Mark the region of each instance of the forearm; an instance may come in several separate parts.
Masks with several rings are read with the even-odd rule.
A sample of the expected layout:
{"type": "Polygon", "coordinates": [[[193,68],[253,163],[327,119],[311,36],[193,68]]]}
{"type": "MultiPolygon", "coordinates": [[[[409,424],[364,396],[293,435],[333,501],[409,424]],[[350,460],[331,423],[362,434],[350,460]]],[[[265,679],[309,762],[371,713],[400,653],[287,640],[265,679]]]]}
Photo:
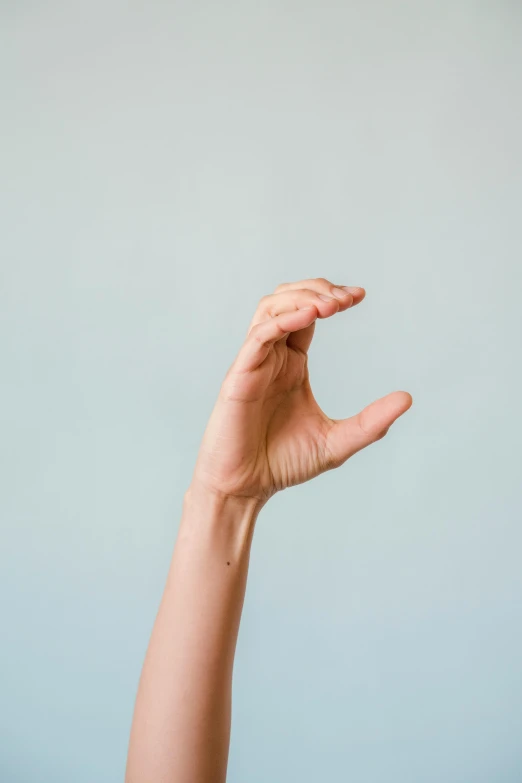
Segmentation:
{"type": "Polygon", "coordinates": [[[225,780],[229,746],[232,672],[235,649],[245,591],[251,540],[260,505],[255,501],[220,497],[193,487],[186,494],[180,528],[164,593],[152,634],[140,681],[130,742],[126,782],[131,783],[221,783],[225,780]]]}

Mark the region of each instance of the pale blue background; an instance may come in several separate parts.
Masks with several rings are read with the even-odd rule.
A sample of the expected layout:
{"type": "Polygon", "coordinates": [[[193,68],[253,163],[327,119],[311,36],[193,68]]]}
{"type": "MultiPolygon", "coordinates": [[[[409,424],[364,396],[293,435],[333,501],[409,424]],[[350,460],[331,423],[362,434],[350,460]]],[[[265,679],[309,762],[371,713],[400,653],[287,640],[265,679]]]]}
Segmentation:
{"type": "Polygon", "coordinates": [[[412,391],[416,405],[386,438],[343,468],[273,500],[258,525],[237,659],[229,783],[442,783],[516,783],[522,780],[522,505],[521,494],[522,8],[515,0],[303,2],[35,2],[1,3],[2,146],[1,317],[1,668],[0,780],[4,783],[111,783],[122,780],[135,688],[176,532],[181,501],[213,397],[243,335],[258,298],[282,281],[319,275],[368,288],[367,301],[355,311],[320,325],[310,361],[316,395],[331,416],[350,415],[371,400],[399,387],[412,391]]]}

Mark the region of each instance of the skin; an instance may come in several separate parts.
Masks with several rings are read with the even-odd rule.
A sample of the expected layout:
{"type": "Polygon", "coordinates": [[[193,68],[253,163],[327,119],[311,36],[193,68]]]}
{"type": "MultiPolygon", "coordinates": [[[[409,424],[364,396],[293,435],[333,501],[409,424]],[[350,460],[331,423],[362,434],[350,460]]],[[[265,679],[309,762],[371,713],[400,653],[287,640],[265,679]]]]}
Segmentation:
{"type": "Polygon", "coordinates": [[[323,278],[284,284],[260,301],[244,343],[225,378],[203,438],[190,487],[185,494],[181,522],[165,589],[144,663],[137,696],[128,753],[126,783],[225,783],[229,748],[233,662],[246,584],[250,549],[256,520],[263,506],[278,491],[311,479],[325,471],[339,466],[359,450],[383,437],[393,422],[412,405],[411,395],[400,390],[381,398],[356,415],[343,420],[330,419],[313,398],[306,361],[317,320],[344,312],[363,301],[366,292],[362,288],[337,286],[323,278]]]}

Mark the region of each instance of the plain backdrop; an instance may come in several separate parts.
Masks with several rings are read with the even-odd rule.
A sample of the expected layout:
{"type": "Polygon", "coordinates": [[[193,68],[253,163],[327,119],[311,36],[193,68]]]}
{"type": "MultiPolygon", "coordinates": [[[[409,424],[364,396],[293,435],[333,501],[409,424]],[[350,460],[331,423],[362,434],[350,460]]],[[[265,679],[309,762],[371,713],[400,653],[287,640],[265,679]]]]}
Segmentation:
{"type": "Polygon", "coordinates": [[[318,402],[334,417],[349,415],[395,388],[411,391],[415,405],[383,440],[336,471],[276,497],[263,512],[256,531],[235,672],[229,783],[349,782],[360,783],[516,783],[522,779],[522,502],[521,495],[522,7],[515,0],[238,2],[3,1],[0,7],[1,138],[1,318],[0,779],[6,783],[112,783],[123,780],[127,741],[138,677],[173,547],[183,497],[203,430],[223,375],[240,344],[258,299],[282,282],[315,275],[367,289],[367,300],[357,309],[319,325],[309,360],[318,402]]]}

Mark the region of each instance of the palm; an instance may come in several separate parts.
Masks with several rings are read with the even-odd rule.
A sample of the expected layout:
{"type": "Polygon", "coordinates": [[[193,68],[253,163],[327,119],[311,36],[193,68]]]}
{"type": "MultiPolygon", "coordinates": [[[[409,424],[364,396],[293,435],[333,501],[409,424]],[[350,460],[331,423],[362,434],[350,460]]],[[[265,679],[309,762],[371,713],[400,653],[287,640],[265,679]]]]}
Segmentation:
{"type": "MultiPolygon", "coordinates": [[[[263,501],[279,490],[303,482],[344,461],[353,453],[384,434],[387,428],[411,403],[408,395],[390,395],[367,409],[362,414],[342,422],[333,421],[321,410],[312,393],[308,376],[307,351],[313,336],[316,317],[326,317],[350,306],[353,301],[351,296],[345,307],[335,299],[317,298],[317,292],[292,289],[293,310],[288,307],[288,292],[274,295],[281,312],[265,314],[266,304],[256,314],[249,337],[226,378],[206,431],[196,467],[197,478],[210,488],[229,495],[255,497],[263,501]],[[312,294],[315,298],[312,309],[295,309],[295,298],[312,294]],[[360,417],[373,411],[374,415],[366,416],[366,425],[360,417]]],[[[324,284],[323,280],[310,282],[324,284]]]]}
{"type": "Polygon", "coordinates": [[[273,488],[279,490],[305,481],[319,474],[328,466],[327,435],[332,423],[316,402],[310,386],[306,355],[285,345],[281,348],[287,353],[284,359],[284,372],[277,377],[273,385],[274,401],[273,406],[267,406],[265,431],[266,447],[265,457],[273,488]]]}

